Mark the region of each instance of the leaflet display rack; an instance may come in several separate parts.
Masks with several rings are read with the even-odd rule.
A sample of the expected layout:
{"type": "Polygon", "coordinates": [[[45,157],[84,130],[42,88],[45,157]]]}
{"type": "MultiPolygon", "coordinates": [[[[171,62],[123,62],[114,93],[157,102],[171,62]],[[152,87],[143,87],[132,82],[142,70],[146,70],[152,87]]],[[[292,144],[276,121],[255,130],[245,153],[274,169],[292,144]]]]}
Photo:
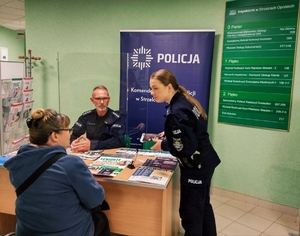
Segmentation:
{"type": "Polygon", "coordinates": [[[29,77],[25,77],[25,67],[24,62],[18,62],[0,61],[0,87],[2,95],[0,110],[1,117],[0,118],[0,135],[0,145],[1,143],[0,152],[1,155],[7,154],[17,150],[21,145],[28,142],[28,132],[26,126],[26,120],[30,115],[33,103],[32,96],[33,91],[31,86],[33,78],[29,77]]]}

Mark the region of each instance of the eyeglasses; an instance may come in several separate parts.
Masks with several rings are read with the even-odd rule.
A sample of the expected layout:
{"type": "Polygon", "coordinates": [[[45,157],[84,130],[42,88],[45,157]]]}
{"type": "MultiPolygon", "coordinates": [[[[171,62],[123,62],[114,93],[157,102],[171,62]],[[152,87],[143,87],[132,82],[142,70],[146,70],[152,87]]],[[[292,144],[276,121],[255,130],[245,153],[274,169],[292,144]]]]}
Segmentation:
{"type": "Polygon", "coordinates": [[[93,97],[94,100],[101,101],[108,101],[109,97],[101,97],[95,98],[93,97]]]}
{"type": "Polygon", "coordinates": [[[61,129],[57,130],[57,132],[60,131],[69,131],[70,134],[71,132],[72,134],[73,130],[72,128],[64,128],[66,129],[61,129]]]}

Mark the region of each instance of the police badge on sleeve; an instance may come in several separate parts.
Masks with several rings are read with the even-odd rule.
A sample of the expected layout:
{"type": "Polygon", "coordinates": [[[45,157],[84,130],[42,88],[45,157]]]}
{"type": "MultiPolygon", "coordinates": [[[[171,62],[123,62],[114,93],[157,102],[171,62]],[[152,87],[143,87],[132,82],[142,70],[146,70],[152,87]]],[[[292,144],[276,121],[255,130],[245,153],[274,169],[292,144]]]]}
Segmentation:
{"type": "Polygon", "coordinates": [[[183,147],[183,144],[181,138],[174,138],[173,136],[173,145],[177,152],[178,150],[178,152],[182,151],[183,147]]]}

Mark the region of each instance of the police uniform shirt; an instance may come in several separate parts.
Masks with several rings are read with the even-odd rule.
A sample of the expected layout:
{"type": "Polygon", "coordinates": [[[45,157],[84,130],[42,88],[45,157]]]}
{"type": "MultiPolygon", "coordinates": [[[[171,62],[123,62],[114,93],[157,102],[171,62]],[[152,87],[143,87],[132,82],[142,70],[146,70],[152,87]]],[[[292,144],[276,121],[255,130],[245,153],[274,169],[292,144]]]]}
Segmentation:
{"type": "Polygon", "coordinates": [[[123,146],[124,135],[125,131],[125,117],[117,111],[114,111],[111,109],[109,107],[107,113],[102,117],[98,115],[96,109],[93,109],[85,112],[80,116],[76,122],[73,127],[73,132],[71,136],[71,142],[80,136],[86,133],[86,137],[91,141],[91,150],[99,149],[103,149],[114,148],[123,146]]]}
{"type": "Polygon", "coordinates": [[[207,171],[205,170],[212,170],[220,163],[220,159],[211,144],[207,130],[207,121],[203,119],[198,109],[186,99],[186,97],[182,93],[178,92],[172,97],[170,104],[166,108],[167,113],[166,115],[165,130],[166,140],[162,142],[162,148],[165,150],[169,150],[172,155],[178,158],[179,162],[184,158],[190,159],[196,151],[204,159],[200,166],[189,167],[183,164],[181,167],[181,172],[183,176],[198,176],[207,171]]]}

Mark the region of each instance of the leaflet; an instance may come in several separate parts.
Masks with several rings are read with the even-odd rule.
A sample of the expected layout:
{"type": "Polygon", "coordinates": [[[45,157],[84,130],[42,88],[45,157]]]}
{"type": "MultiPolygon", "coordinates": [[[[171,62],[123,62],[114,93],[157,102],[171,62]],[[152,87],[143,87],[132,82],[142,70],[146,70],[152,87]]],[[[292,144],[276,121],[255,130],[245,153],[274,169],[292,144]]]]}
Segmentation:
{"type": "Polygon", "coordinates": [[[113,154],[103,153],[100,158],[94,161],[89,167],[90,170],[92,174],[96,175],[109,176],[115,176],[121,172],[132,160],[135,155],[130,153],[117,153],[113,154]]]}
{"type": "Polygon", "coordinates": [[[176,169],[178,163],[176,158],[172,157],[161,157],[159,156],[154,159],[147,159],[143,165],[137,168],[137,169],[128,180],[130,181],[134,181],[150,183],[155,184],[165,185],[175,169],[176,169]]]}
{"type": "Polygon", "coordinates": [[[93,164],[89,166],[89,168],[92,174],[94,175],[111,176],[113,176],[112,177],[117,175],[127,166],[105,166],[93,165],[93,164]]]}
{"type": "Polygon", "coordinates": [[[153,167],[151,168],[157,169],[170,171],[174,171],[176,168],[178,163],[176,158],[172,157],[157,157],[154,159],[147,159],[145,163],[144,162],[143,166],[153,167]]]}
{"type": "Polygon", "coordinates": [[[132,160],[132,158],[128,158],[114,157],[110,157],[106,155],[104,155],[102,156],[91,165],[98,166],[127,166],[132,160]]]}
{"type": "Polygon", "coordinates": [[[92,150],[84,152],[80,154],[79,153],[79,157],[86,160],[95,160],[99,158],[102,154],[103,150],[92,150]]]}
{"type": "Polygon", "coordinates": [[[165,185],[170,177],[171,176],[171,172],[165,171],[157,170],[153,168],[145,166],[140,166],[132,175],[128,180],[131,181],[143,182],[155,184],[165,185]]]}

